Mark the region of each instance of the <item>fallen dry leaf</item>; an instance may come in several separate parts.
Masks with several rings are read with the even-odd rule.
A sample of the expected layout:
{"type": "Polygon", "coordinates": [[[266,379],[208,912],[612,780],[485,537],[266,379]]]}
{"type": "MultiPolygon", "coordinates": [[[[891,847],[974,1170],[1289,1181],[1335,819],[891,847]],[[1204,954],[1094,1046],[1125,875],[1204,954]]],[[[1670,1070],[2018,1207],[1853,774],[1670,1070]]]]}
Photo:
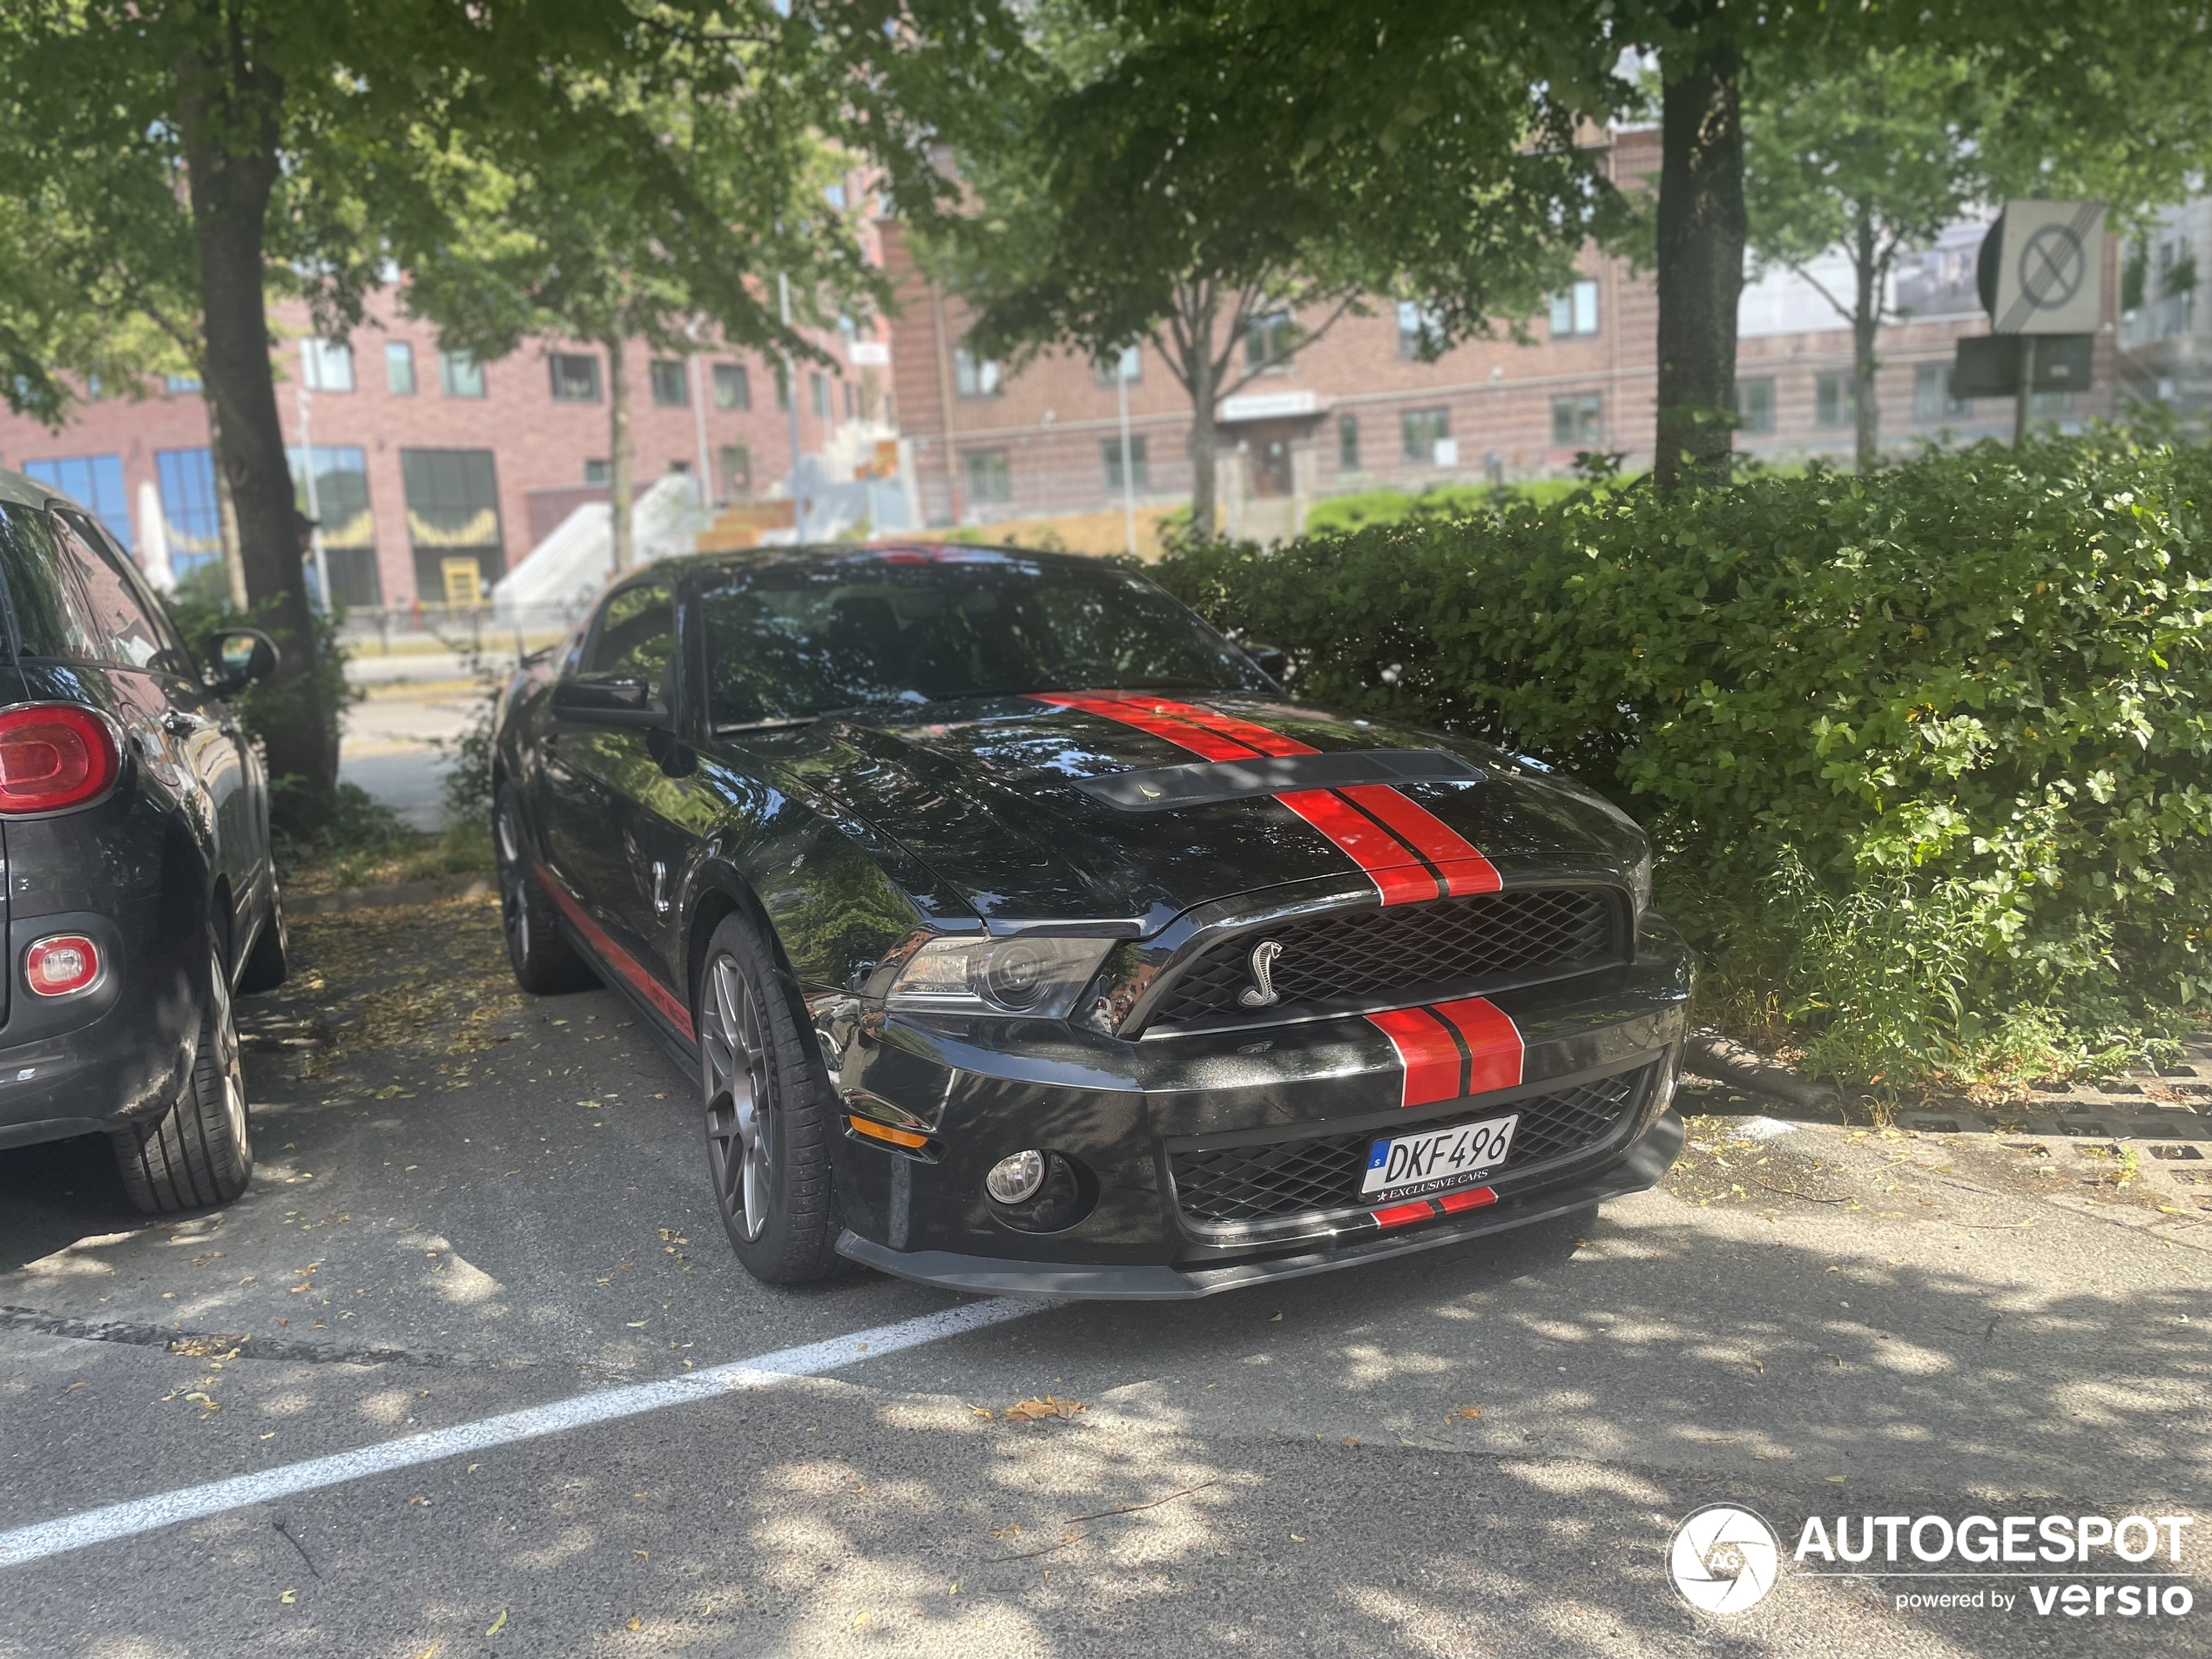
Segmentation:
{"type": "Polygon", "coordinates": [[[1467,1420],[1473,1420],[1480,1419],[1481,1413],[1480,1407],[1473,1406],[1464,1406],[1449,1413],[1452,1418],[1467,1420]]]}
{"type": "Polygon", "coordinates": [[[1044,1420],[1052,1419],[1072,1420],[1077,1413],[1088,1410],[1084,1403],[1072,1399],[1062,1400],[1055,1396],[1048,1395],[1042,1398],[1020,1401],[1007,1409],[1004,1414],[1007,1420],[1018,1421],[1044,1420]]]}
{"type": "Polygon", "coordinates": [[[989,1408],[978,1406],[971,1408],[971,1417],[988,1420],[995,1420],[995,1413],[989,1408]]]}
{"type": "Polygon", "coordinates": [[[496,1635],[505,1627],[508,1622],[508,1615],[505,1609],[502,1609],[494,1622],[484,1633],[488,1637],[496,1635]]]}
{"type": "Polygon", "coordinates": [[[281,1593],[280,1599],[281,1603],[287,1605],[294,1604],[296,1601],[296,1590],[287,1589],[281,1593]]]}

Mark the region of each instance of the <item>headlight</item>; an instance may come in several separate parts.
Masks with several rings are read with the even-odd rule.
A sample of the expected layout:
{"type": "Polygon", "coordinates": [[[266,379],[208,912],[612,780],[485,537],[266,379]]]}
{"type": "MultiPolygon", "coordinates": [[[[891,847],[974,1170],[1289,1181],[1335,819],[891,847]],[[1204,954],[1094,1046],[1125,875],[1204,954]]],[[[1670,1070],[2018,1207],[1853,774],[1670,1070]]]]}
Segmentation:
{"type": "Polygon", "coordinates": [[[896,1009],[1020,1015],[1064,1019],[1115,942],[1111,939],[1015,936],[1001,938],[957,937],[932,940],[908,959],[886,995],[886,1007],[896,1009]]]}
{"type": "Polygon", "coordinates": [[[1653,880],[1653,855],[1649,847],[1633,867],[1630,875],[1636,914],[1641,915],[1651,908],[1653,880]]]}

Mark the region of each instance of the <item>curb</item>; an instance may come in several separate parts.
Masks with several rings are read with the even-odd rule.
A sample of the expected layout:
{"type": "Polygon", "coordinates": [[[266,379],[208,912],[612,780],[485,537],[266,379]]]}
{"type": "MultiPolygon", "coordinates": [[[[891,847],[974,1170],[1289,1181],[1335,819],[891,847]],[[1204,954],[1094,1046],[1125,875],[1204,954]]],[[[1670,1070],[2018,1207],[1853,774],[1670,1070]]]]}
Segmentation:
{"type": "Polygon", "coordinates": [[[286,911],[292,916],[314,915],[428,903],[444,900],[489,896],[496,890],[495,879],[489,874],[453,874],[406,882],[370,885],[320,893],[285,896],[286,911]]]}
{"type": "Polygon", "coordinates": [[[1844,1104],[1840,1092],[1830,1084],[1810,1082],[1743,1046],[1710,1032],[1696,1032],[1689,1036],[1685,1049],[1690,1069],[1698,1075],[1784,1101],[1800,1109],[1824,1112],[1839,1110],[1844,1104]]]}

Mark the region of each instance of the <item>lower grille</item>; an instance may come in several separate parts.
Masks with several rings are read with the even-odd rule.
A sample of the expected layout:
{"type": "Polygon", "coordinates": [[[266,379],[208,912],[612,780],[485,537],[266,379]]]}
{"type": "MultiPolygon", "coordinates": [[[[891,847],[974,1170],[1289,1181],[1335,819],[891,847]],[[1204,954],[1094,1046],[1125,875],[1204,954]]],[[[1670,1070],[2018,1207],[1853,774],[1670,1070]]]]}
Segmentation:
{"type": "MultiPolygon", "coordinates": [[[[1359,1195],[1370,1147],[1379,1136],[1399,1130],[1389,1125],[1357,1133],[1171,1154],[1170,1163],[1181,1211],[1194,1226],[1215,1228],[1247,1225],[1318,1212],[1360,1208],[1370,1203],[1359,1195]]],[[[1641,1099],[1651,1068],[1648,1066],[1559,1091],[1407,1124],[1406,1130],[1436,1129],[1513,1113],[1519,1116],[1509,1157],[1491,1174],[1504,1174],[1597,1147],[1622,1123],[1641,1099]]]]}

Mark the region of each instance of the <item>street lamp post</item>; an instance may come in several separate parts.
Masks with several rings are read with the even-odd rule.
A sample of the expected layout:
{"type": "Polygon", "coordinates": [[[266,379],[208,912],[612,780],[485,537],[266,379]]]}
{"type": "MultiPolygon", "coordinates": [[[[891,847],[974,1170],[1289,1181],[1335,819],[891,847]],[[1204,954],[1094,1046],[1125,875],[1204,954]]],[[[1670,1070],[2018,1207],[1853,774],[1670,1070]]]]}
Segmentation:
{"type": "Polygon", "coordinates": [[[319,494],[311,433],[310,408],[312,398],[307,384],[314,340],[302,340],[302,381],[296,389],[307,515],[311,523],[310,542],[313,565],[321,608],[327,617],[331,611],[331,595],[319,502],[319,494]]]}
{"type": "Polygon", "coordinates": [[[1131,445],[1128,400],[1130,372],[1137,347],[1124,348],[1116,360],[1116,374],[1125,528],[1125,549],[1130,557],[1136,557],[1136,546],[1131,445]]]}
{"type": "MultiPolygon", "coordinates": [[[[793,506],[795,542],[803,545],[806,540],[806,504],[800,492],[801,433],[795,360],[787,347],[784,354],[784,382],[788,415],[792,461],[791,491],[793,506]]],[[[791,324],[790,289],[787,274],[779,273],[779,318],[787,331],[791,324]]]]}

